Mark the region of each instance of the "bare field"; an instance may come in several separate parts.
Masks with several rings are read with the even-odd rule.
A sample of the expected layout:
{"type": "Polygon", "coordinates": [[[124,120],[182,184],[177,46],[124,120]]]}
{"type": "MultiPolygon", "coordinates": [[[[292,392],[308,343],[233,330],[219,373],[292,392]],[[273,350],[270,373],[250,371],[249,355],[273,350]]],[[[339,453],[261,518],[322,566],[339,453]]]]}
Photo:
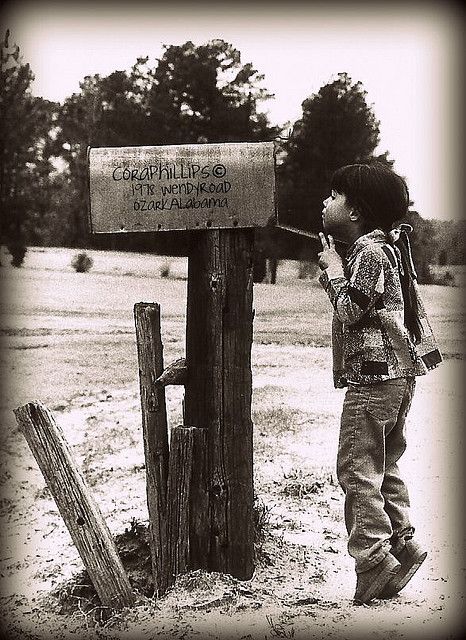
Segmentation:
{"type": "MultiPolygon", "coordinates": [[[[408,424],[409,446],[401,466],[409,484],[418,539],[430,549],[428,560],[399,597],[361,608],[351,604],[355,581],[351,559],[347,556],[341,492],[333,477],[343,391],[333,389],[331,378],[330,326],[331,310],[325,295],[314,280],[297,280],[297,263],[285,262],[279,266],[277,285],[254,285],[253,406],[256,495],[265,506],[268,519],[262,557],[251,580],[243,583],[219,574],[182,576],[170,594],[157,601],[141,597],[136,607],[97,627],[85,613],[60,614],[57,596],[52,593],[79,572],[82,565],[30,451],[16,427],[12,409],[30,400],[41,400],[55,412],[114,535],[120,533],[133,521],[147,522],[133,305],[143,300],[161,303],[165,363],[184,355],[187,260],[110,252],[89,252],[95,264],[89,273],[77,274],[69,265],[75,250],[30,248],[24,267],[15,270],[8,265],[0,269],[4,303],[2,308],[1,499],[2,551],[0,561],[1,599],[6,637],[31,638],[276,638],[453,638],[462,614],[464,577],[463,476],[462,468],[465,329],[462,287],[423,286],[424,298],[445,358],[443,365],[420,380],[408,424]]],[[[181,388],[167,388],[167,408],[171,425],[181,424],[181,388]]]]}

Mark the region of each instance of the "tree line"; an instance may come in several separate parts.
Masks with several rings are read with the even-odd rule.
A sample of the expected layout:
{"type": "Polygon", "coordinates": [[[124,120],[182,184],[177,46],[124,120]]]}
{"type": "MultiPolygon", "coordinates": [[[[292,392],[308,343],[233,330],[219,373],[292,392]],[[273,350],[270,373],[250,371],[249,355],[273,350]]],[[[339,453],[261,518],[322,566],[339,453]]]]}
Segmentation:
{"type": "MultiPolygon", "coordinates": [[[[83,78],[79,91],[59,103],[33,96],[31,89],[34,76],[29,64],[23,61],[18,47],[7,30],[1,48],[1,106],[2,112],[0,169],[1,243],[7,247],[16,266],[21,265],[28,245],[106,248],[157,252],[162,254],[183,255],[187,249],[187,233],[156,234],[148,233],[91,236],[88,229],[87,147],[148,145],[277,140],[277,203],[280,220],[286,224],[314,231],[321,229],[322,199],[327,196],[330,176],[337,167],[347,163],[368,161],[375,158],[393,165],[388,152],[375,156],[379,143],[379,125],[362,84],[341,73],[303,101],[301,118],[288,127],[271,124],[267,115],[260,110],[261,103],[272,96],[264,86],[264,76],[249,63],[242,63],[240,51],[220,38],[198,46],[189,41],[181,45],[167,45],[153,67],[146,56],[138,58],[130,70],[117,70],[107,76],[97,74],[83,78]]],[[[464,227],[459,224],[428,221],[412,210],[409,220],[418,231],[415,252],[419,267],[429,262],[464,263],[464,227]]],[[[277,229],[256,229],[256,246],[258,257],[314,259],[319,248],[308,241],[277,229]]]]}

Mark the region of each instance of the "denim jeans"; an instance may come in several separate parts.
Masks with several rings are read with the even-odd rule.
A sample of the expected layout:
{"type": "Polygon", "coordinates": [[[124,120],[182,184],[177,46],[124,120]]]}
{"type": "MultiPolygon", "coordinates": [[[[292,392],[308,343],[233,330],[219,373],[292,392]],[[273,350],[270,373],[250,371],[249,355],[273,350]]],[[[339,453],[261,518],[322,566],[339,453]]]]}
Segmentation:
{"type": "Polygon", "coordinates": [[[412,537],[414,530],[408,517],[409,498],[406,486],[400,476],[398,462],[406,448],[405,427],[406,417],[410,407],[415,387],[415,377],[395,379],[368,385],[349,385],[343,405],[337,463],[337,476],[345,495],[345,522],[348,533],[348,551],[355,560],[356,573],[366,571],[381,561],[392,548],[399,549],[403,547],[404,541],[412,537]]]}

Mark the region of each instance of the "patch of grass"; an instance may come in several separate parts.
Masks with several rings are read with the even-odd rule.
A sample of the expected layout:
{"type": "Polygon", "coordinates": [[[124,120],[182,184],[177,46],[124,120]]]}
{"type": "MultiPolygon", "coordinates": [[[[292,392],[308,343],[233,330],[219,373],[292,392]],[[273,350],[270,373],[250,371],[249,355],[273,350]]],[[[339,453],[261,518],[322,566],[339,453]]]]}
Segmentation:
{"type": "Polygon", "coordinates": [[[290,625],[292,624],[290,618],[286,613],[282,613],[276,621],[270,616],[266,615],[266,619],[271,629],[271,636],[278,638],[287,638],[291,639],[294,638],[294,628],[290,625]]]}
{"type": "Polygon", "coordinates": [[[102,605],[88,574],[87,571],[82,571],[58,589],[50,594],[57,597],[59,606],[58,613],[68,617],[77,616],[82,616],[86,621],[86,623],[101,624],[107,621],[112,614],[113,610],[102,605]]]}
{"type": "Polygon", "coordinates": [[[71,261],[71,265],[74,270],[79,273],[86,273],[92,268],[93,264],[93,260],[86,252],[82,252],[73,256],[71,261]]]}
{"type": "Polygon", "coordinates": [[[289,473],[284,475],[284,484],[279,492],[285,496],[299,499],[311,497],[322,492],[325,487],[329,485],[335,488],[336,484],[335,479],[331,473],[327,473],[319,475],[310,474],[300,469],[294,469],[289,473]]]}
{"type": "Polygon", "coordinates": [[[39,344],[23,344],[9,347],[12,349],[15,350],[27,350],[36,349],[47,348],[49,344],[45,343],[41,343],[39,344]]]}
{"type": "Polygon", "coordinates": [[[162,265],[160,269],[160,276],[163,278],[169,278],[171,273],[171,267],[170,262],[166,261],[162,265]]]}
{"type": "Polygon", "coordinates": [[[12,257],[11,261],[11,265],[15,267],[21,267],[24,261],[25,256],[28,249],[19,242],[13,242],[8,246],[8,250],[12,257]]]}
{"type": "MultiPolygon", "coordinates": [[[[124,568],[128,576],[132,589],[140,599],[152,598],[154,588],[152,574],[148,527],[133,519],[124,533],[115,536],[115,543],[124,568]]],[[[118,612],[102,605],[87,571],[82,571],[51,594],[58,600],[58,610],[61,615],[82,617],[87,625],[108,626],[118,617],[118,612]]],[[[253,508],[254,526],[254,545],[256,562],[271,563],[270,556],[263,551],[263,544],[267,537],[267,532],[270,519],[270,510],[260,498],[256,497],[253,508]]],[[[197,570],[178,576],[176,582],[177,588],[185,588],[188,592],[196,590],[208,592],[212,590],[213,581],[223,580],[236,585],[236,579],[228,575],[218,574],[197,570]]]]}
{"type": "MultiPolygon", "coordinates": [[[[153,586],[150,551],[147,527],[133,519],[124,533],[115,536],[115,542],[118,552],[132,588],[136,593],[146,597],[151,597],[153,593],[153,586]]],[[[102,606],[88,573],[84,570],[58,589],[54,594],[58,599],[60,614],[68,616],[78,615],[84,617],[86,621],[101,625],[109,621],[117,613],[111,608],[102,606]]]]}
{"type": "Polygon", "coordinates": [[[53,497],[47,485],[45,485],[35,491],[35,498],[36,500],[41,499],[49,500],[53,497]]]}
{"type": "Polygon", "coordinates": [[[267,506],[261,498],[255,495],[253,510],[254,538],[254,549],[255,561],[267,564],[271,564],[271,559],[264,549],[264,544],[266,540],[269,529],[271,513],[271,508],[267,506]]]}
{"type": "MultiPolygon", "coordinates": [[[[257,432],[267,432],[267,436],[273,433],[284,433],[293,431],[302,425],[310,419],[307,413],[298,410],[292,409],[285,404],[280,404],[277,406],[267,406],[267,399],[269,388],[264,388],[254,392],[253,415],[253,421],[257,432]],[[264,393],[265,397],[261,397],[264,393]]],[[[275,387],[273,392],[277,393],[275,387]]]]}

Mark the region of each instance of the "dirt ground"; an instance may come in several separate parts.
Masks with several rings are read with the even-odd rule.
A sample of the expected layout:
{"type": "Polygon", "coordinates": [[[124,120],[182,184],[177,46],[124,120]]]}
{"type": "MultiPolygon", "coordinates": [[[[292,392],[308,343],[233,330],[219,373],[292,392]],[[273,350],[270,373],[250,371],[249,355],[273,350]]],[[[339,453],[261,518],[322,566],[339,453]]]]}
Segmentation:
{"type": "MultiPolygon", "coordinates": [[[[169,260],[169,278],[159,277],[165,258],[91,251],[95,267],[87,274],[75,274],[69,266],[73,252],[61,249],[31,249],[22,270],[4,266],[0,272],[5,295],[2,314],[1,495],[1,530],[0,587],[3,634],[7,638],[110,638],[222,638],[252,639],[291,638],[440,640],[459,637],[464,615],[464,478],[461,464],[464,442],[464,313],[461,289],[449,287],[424,287],[424,295],[446,359],[442,366],[420,379],[408,423],[408,448],[401,466],[410,489],[413,519],[419,541],[430,551],[427,561],[398,597],[356,608],[352,603],[355,581],[353,564],[346,551],[342,493],[334,477],[339,418],[344,392],[332,388],[329,337],[330,310],[324,294],[314,281],[298,281],[292,262],[279,266],[278,285],[254,285],[253,401],[255,490],[264,522],[255,573],[250,581],[239,581],[227,575],[193,572],[180,577],[170,593],[157,600],[140,595],[136,606],[98,623],[77,595],[74,610],[62,611],[63,593],[75,585],[83,566],[35,461],[15,423],[12,408],[38,398],[51,408],[115,537],[136,523],[147,523],[143,450],[132,310],[134,302],[154,300],[161,303],[165,362],[183,356],[187,266],[182,259],[169,260]]],[[[167,408],[170,426],[181,424],[182,388],[168,387],[167,408]]]]}

